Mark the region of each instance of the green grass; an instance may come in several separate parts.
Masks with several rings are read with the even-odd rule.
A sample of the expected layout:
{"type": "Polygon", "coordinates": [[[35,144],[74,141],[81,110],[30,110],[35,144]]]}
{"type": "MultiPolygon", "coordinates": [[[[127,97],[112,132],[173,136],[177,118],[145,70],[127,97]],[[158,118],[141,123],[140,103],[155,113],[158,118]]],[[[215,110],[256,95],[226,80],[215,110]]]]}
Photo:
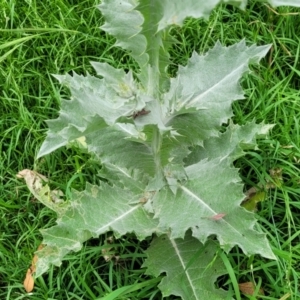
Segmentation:
{"type": "MultiPolygon", "coordinates": [[[[30,266],[33,253],[41,242],[39,229],[51,226],[55,221],[55,214],[40,204],[31,196],[23,182],[15,177],[17,171],[34,168],[51,179],[51,185],[67,192],[70,188],[83,189],[85,182],[97,182],[95,168],[89,157],[71,149],[62,149],[36,162],[34,158],[45,136],[46,128],[45,120],[57,116],[60,103],[60,94],[68,97],[68,90],[61,87],[51,74],[62,74],[74,71],[81,74],[94,73],[89,61],[105,61],[117,67],[128,68],[134,66],[129,56],[120,49],[112,48],[115,40],[98,29],[103,22],[100,12],[93,7],[99,2],[95,0],[77,1],[15,1],[0,0],[0,180],[0,226],[1,230],[0,255],[0,299],[56,299],[163,299],[157,286],[159,279],[145,276],[141,266],[146,256],[144,252],[151,240],[140,242],[129,235],[113,242],[111,251],[121,258],[117,261],[105,262],[101,251],[107,248],[106,242],[110,234],[88,242],[80,252],[71,254],[60,268],[52,267],[48,273],[37,279],[33,293],[29,297],[22,285],[26,271],[30,266]]],[[[268,190],[266,200],[259,205],[257,217],[263,229],[267,234],[278,260],[269,261],[257,256],[246,257],[238,248],[233,249],[228,257],[221,255],[230,275],[218,279],[219,286],[232,291],[236,299],[254,299],[239,294],[237,284],[242,282],[253,281],[266,292],[262,299],[282,299],[300,299],[298,278],[300,274],[300,214],[299,189],[300,140],[299,132],[300,112],[300,66],[299,61],[300,37],[297,31],[300,26],[300,10],[281,8],[276,10],[277,15],[265,5],[252,3],[246,12],[230,7],[221,6],[213,13],[208,21],[188,19],[182,29],[174,28],[173,32],[179,43],[171,49],[172,63],[170,73],[175,74],[178,64],[185,64],[193,50],[204,54],[218,39],[225,45],[230,45],[245,37],[248,44],[272,44],[272,50],[259,66],[252,67],[252,73],[244,77],[242,83],[247,99],[234,104],[235,122],[242,124],[255,118],[259,122],[276,124],[268,139],[260,140],[260,150],[251,152],[235,163],[241,169],[241,176],[248,188],[260,183],[264,185],[275,180],[270,174],[270,170],[281,168],[283,178],[280,186],[268,190]]]]}

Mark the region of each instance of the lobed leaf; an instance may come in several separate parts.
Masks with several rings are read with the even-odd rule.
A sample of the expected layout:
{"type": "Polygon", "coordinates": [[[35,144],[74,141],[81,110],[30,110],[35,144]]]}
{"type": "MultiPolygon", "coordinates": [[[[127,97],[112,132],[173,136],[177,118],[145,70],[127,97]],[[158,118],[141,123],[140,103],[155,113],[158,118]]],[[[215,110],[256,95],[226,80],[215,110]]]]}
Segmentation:
{"type": "Polygon", "coordinates": [[[175,196],[168,186],[162,189],[153,197],[153,206],[155,214],[155,218],[159,219],[159,226],[165,230],[170,229],[170,238],[183,238],[187,230],[192,229],[193,236],[205,243],[208,237],[212,235],[216,235],[222,247],[226,252],[230,251],[233,246],[237,245],[247,254],[259,254],[268,258],[274,259],[275,257],[264,234],[258,232],[255,226],[256,220],[254,214],[245,210],[240,205],[244,198],[243,189],[237,170],[232,167],[229,159],[223,159],[218,158],[210,160],[203,160],[185,168],[187,178],[186,182],[177,183],[177,192],[175,196]],[[222,214],[222,218],[215,217],[222,214]]]}
{"type": "Polygon", "coordinates": [[[191,165],[205,159],[211,159],[219,158],[220,160],[229,159],[233,161],[237,159],[245,154],[245,150],[253,149],[257,149],[257,145],[256,140],[257,137],[261,138],[266,136],[269,131],[274,125],[256,124],[254,120],[253,121],[242,126],[234,124],[231,122],[224,133],[220,133],[216,136],[214,136],[209,139],[205,140],[201,146],[196,146],[190,149],[191,151],[189,155],[185,160],[186,165],[191,165]]]}
{"type": "Polygon", "coordinates": [[[183,140],[198,144],[209,137],[216,135],[219,130],[222,123],[227,123],[228,119],[233,115],[231,106],[234,101],[244,98],[242,89],[239,84],[241,77],[247,72],[249,63],[257,63],[269,50],[270,46],[246,46],[245,41],[242,41],[229,47],[223,47],[219,42],[205,55],[199,55],[194,52],[186,66],[180,66],[178,72],[177,77],[171,80],[171,86],[169,92],[165,94],[164,101],[170,104],[170,120],[167,124],[172,126],[178,133],[184,136],[183,140]],[[198,111],[189,113],[190,108],[198,111]]]}
{"type": "MultiPolygon", "coordinates": [[[[50,153],[76,139],[105,128],[115,123],[119,117],[132,115],[136,110],[144,108],[144,97],[136,97],[136,87],[132,77],[132,72],[126,73],[107,65],[102,65],[104,74],[104,68],[106,77],[105,79],[100,79],[89,74],[85,77],[74,73],[73,76],[68,75],[54,76],[71,90],[71,100],[62,99],[62,103],[60,113],[58,118],[54,120],[48,120],[47,122],[49,129],[47,136],[38,154],[38,158],[50,153]],[[111,74],[110,78],[107,73],[111,74]]],[[[94,64],[95,68],[99,71],[101,64],[94,64]]]]}
{"type": "MultiPolygon", "coordinates": [[[[144,202],[140,199],[153,196],[140,188],[134,189],[123,188],[119,186],[102,183],[101,186],[93,186],[88,184],[84,192],[72,191],[71,200],[68,205],[57,220],[57,225],[41,231],[43,235],[43,243],[48,245],[37,253],[38,257],[36,275],[39,276],[47,270],[50,264],[60,265],[64,256],[71,251],[78,251],[82,248],[82,243],[91,238],[96,237],[108,231],[114,231],[115,236],[119,237],[127,233],[134,232],[141,241],[155,232],[159,232],[158,223],[144,208],[144,202]]],[[[133,181],[128,172],[128,177],[125,182],[133,181]]]]}
{"type": "Polygon", "coordinates": [[[157,277],[162,273],[167,273],[159,285],[164,297],[172,295],[180,296],[183,300],[189,300],[212,299],[216,300],[231,299],[226,291],[215,288],[214,283],[218,277],[226,274],[226,270],[220,258],[215,256],[218,248],[214,242],[210,241],[203,245],[198,240],[193,238],[189,232],[184,239],[172,239],[165,235],[155,238],[152,242],[147,252],[148,257],[144,265],[147,269],[146,273],[157,277]]]}

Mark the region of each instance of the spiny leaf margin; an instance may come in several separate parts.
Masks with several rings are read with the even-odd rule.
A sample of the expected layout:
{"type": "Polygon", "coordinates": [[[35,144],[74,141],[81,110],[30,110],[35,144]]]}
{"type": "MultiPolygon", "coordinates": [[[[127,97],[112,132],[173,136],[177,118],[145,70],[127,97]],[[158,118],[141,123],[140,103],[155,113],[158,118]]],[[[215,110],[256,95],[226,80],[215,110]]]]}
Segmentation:
{"type": "Polygon", "coordinates": [[[172,295],[180,296],[184,300],[191,300],[210,299],[219,300],[228,299],[228,292],[221,289],[216,289],[214,285],[215,280],[219,277],[226,274],[226,269],[221,259],[215,255],[218,250],[217,242],[209,241],[203,245],[196,239],[192,237],[189,231],[183,239],[172,239],[167,235],[163,235],[155,238],[146,252],[148,257],[143,266],[147,268],[146,274],[158,277],[162,273],[166,273],[159,286],[164,297],[172,295]]]}

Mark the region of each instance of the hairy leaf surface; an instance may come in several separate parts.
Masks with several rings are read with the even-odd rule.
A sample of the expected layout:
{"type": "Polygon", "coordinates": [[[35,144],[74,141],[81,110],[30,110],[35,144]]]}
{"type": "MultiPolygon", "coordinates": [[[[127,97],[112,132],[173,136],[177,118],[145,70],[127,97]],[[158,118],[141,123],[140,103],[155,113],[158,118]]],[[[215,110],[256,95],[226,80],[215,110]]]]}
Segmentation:
{"type": "MultiPolygon", "coordinates": [[[[144,87],[151,87],[151,94],[156,94],[155,89],[160,87],[162,91],[166,89],[168,85],[168,76],[166,70],[169,63],[168,49],[172,43],[168,31],[171,25],[182,25],[184,20],[188,17],[201,18],[201,17],[208,18],[212,10],[220,3],[229,3],[245,9],[248,0],[198,0],[179,1],[167,0],[163,1],[157,0],[138,0],[105,0],[98,6],[105,18],[106,22],[101,28],[116,37],[117,41],[116,45],[130,51],[129,52],[139,65],[141,70],[141,77],[144,87]],[[119,18],[114,17],[118,14],[119,18]]],[[[299,0],[268,0],[273,6],[288,5],[300,6],[299,0]]]]}
{"type": "Polygon", "coordinates": [[[44,241],[47,245],[39,262],[38,274],[44,272],[50,263],[59,264],[62,258],[70,251],[80,250],[83,241],[112,229],[118,235],[133,231],[141,238],[150,235],[154,232],[171,230],[171,238],[183,238],[188,230],[192,229],[192,234],[203,243],[212,235],[216,235],[227,252],[235,245],[239,245],[246,254],[258,253],[267,257],[273,257],[265,236],[256,231],[254,215],[239,206],[244,197],[237,171],[232,168],[232,161],[242,154],[243,147],[254,147],[256,133],[267,132],[265,126],[252,123],[242,127],[230,125],[224,134],[219,134],[220,127],[232,116],[231,105],[234,100],[244,98],[238,80],[247,71],[249,62],[257,62],[268,50],[268,46],[258,47],[254,46],[248,47],[242,42],[230,47],[223,47],[218,43],[205,57],[194,53],[186,67],[180,67],[176,78],[172,79],[170,90],[159,98],[155,98],[152,93],[140,87],[131,74],[114,68],[104,63],[92,63],[101,79],[90,76],[58,76],[59,80],[70,88],[72,95],[71,100],[64,100],[59,118],[49,122],[49,132],[38,156],[44,155],[63,145],[83,138],[88,151],[94,154],[103,165],[102,177],[113,185],[103,184],[98,188],[88,186],[86,191],[73,193],[69,205],[59,217],[57,226],[43,231],[44,241]],[[219,214],[225,214],[220,220],[213,219],[219,214]],[[143,173],[142,188],[137,189],[143,173]],[[130,172],[141,175],[132,177],[130,172]],[[135,230],[134,224],[138,224],[135,230]]]}
{"type": "MultiPolygon", "coordinates": [[[[38,252],[37,277],[46,271],[50,264],[60,265],[63,258],[71,251],[78,251],[86,240],[112,230],[117,237],[133,231],[140,240],[155,233],[164,234],[154,241],[149,251],[148,272],[157,276],[163,272],[168,274],[160,286],[164,295],[177,295],[185,299],[224,299],[226,292],[216,289],[213,285],[217,277],[224,274],[224,267],[215,255],[217,239],[226,252],[237,244],[246,254],[259,254],[268,258],[274,258],[270,245],[256,222],[255,215],[240,206],[244,196],[238,172],[233,166],[234,160],[243,155],[246,149],[255,149],[257,137],[265,134],[272,127],[252,122],[243,126],[234,125],[230,120],[233,114],[231,106],[234,101],[243,99],[243,92],[239,84],[241,77],[249,71],[248,64],[260,62],[271,46],[246,46],[245,41],[224,48],[219,42],[205,55],[193,54],[186,66],[180,66],[175,78],[169,79],[167,69],[169,62],[168,50],[174,41],[168,33],[172,25],[182,25],[186,17],[208,17],[212,9],[221,2],[245,8],[247,0],[192,0],[184,1],[164,0],[103,0],[99,8],[105,18],[104,30],[116,38],[116,45],[128,51],[138,65],[138,70],[126,72],[101,62],[91,62],[98,76],[63,75],[55,77],[70,89],[71,95],[70,101],[63,98],[59,118],[48,121],[49,129],[46,139],[38,153],[38,157],[48,154],[61,147],[70,144],[78,146],[91,154],[101,167],[98,176],[104,181],[98,187],[87,184],[85,192],[72,191],[69,199],[57,205],[51,202],[54,194],[48,185],[44,187],[32,177],[26,179],[36,188],[32,191],[50,208],[58,213],[57,225],[42,231],[46,247],[38,252]]],[[[269,0],[272,5],[300,5],[298,0],[269,0]]]]}
{"type": "Polygon", "coordinates": [[[228,159],[222,159],[218,158],[209,161],[203,160],[193,165],[186,167],[187,181],[178,185],[176,195],[167,187],[161,190],[154,196],[153,205],[155,213],[155,217],[159,219],[160,227],[171,230],[171,238],[183,238],[187,230],[192,228],[193,236],[195,236],[204,244],[210,235],[216,235],[224,250],[228,252],[233,246],[238,245],[245,253],[250,254],[258,253],[265,257],[274,258],[274,255],[264,234],[257,232],[255,225],[256,222],[254,214],[243,209],[240,204],[244,198],[242,190],[242,185],[237,170],[231,167],[228,159]],[[220,214],[225,217],[214,219],[220,214]]]}
{"type": "Polygon", "coordinates": [[[127,187],[113,186],[103,183],[99,186],[87,185],[86,190],[82,192],[73,191],[71,196],[72,200],[57,220],[57,225],[41,231],[44,238],[43,243],[48,244],[43,250],[38,253],[39,258],[37,266],[37,277],[48,269],[50,263],[60,265],[63,258],[68,252],[80,250],[83,242],[93,237],[98,237],[99,235],[108,231],[114,231],[115,236],[119,237],[127,233],[134,232],[139,239],[143,239],[155,232],[159,232],[158,223],[144,208],[144,201],[141,200],[152,195],[144,191],[142,183],[138,185],[132,179],[138,174],[127,172],[127,179],[123,170],[124,183],[127,183],[127,187]],[[134,184],[135,188],[128,189],[134,184]]]}
{"type": "Polygon", "coordinates": [[[85,76],[80,76],[74,73],[73,76],[65,75],[55,76],[59,81],[70,89],[72,96],[70,100],[62,100],[61,110],[59,116],[56,120],[48,120],[49,131],[46,140],[43,144],[38,154],[38,158],[52,152],[58,148],[63,146],[77,138],[102,129],[114,124],[116,120],[122,116],[127,116],[133,113],[137,109],[144,106],[143,99],[139,98],[139,102],[135,96],[135,88],[131,73],[125,74],[125,72],[119,77],[117,83],[111,79],[118,71],[111,67],[108,68],[112,76],[105,79],[100,79],[90,75],[85,76]]]}
{"type": "MultiPolygon", "coordinates": [[[[267,2],[271,4],[273,6],[292,6],[299,7],[300,5],[300,1],[298,0],[261,0],[261,2],[267,2]]],[[[241,8],[241,9],[245,9],[247,4],[250,2],[247,0],[224,0],[221,2],[232,4],[237,6],[241,8]]]]}
{"type": "Polygon", "coordinates": [[[300,0],[269,0],[269,3],[274,6],[291,6],[300,7],[300,0]]]}
{"type": "Polygon", "coordinates": [[[179,296],[183,299],[188,300],[194,300],[211,299],[218,300],[231,299],[231,297],[227,298],[228,294],[225,290],[215,288],[214,283],[218,277],[225,274],[226,270],[220,258],[215,257],[217,249],[216,243],[210,241],[204,245],[194,238],[188,233],[184,239],[171,239],[166,235],[161,236],[154,239],[150,247],[147,251],[148,258],[144,264],[147,268],[147,273],[157,277],[162,273],[166,273],[166,277],[163,278],[159,286],[162,291],[164,297],[171,295],[179,296]]]}
{"type": "Polygon", "coordinates": [[[171,80],[171,85],[170,90],[165,96],[165,101],[169,103],[172,114],[169,122],[175,130],[183,136],[185,141],[189,140],[193,143],[200,143],[205,139],[216,134],[220,129],[221,124],[226,122],[233,115],[231,106],[234,101],[244,98],[239,82],[242,75],[249,70],[248,67],[249,62],[256,63],[268,52],[270,46],[254,46],[247,47],[244,41],[229,47],[224,47],[219,43],[205,55],[200,55],[193,53],[186,66],[180,66],[178,72],[177,77],[171,80]],[[197,113],[188,113],[187,109],[198,109],[197,113]],[[178,117],[172,119],[172,115],[178,117]]]}
{"type": "Polygon", "coordinates": [[[257,124],[253,121],[242,126],[236,125],[231,122],[224,133],[220,133],[216,136],[211,137],[211,138],[204,141],[203,145],[194,147],[189,150],[191,150],[190,154],[185,161],[187,165],[191,165],[196,163],[204,159],[212,159],[219,158],[220,160],[229,159],[233,161],[245,154],[245,150],[253,149],[257,149],[256,137],[261,138],[265,137],[273,126],[271,125],[257,124]]]}

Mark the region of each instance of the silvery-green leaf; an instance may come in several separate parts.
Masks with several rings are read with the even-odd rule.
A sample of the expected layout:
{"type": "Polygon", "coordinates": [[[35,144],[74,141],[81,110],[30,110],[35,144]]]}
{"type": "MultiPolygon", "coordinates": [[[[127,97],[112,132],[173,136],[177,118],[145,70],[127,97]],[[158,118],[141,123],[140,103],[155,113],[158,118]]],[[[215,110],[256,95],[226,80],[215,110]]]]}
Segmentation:
{"type": "Polygon", "coordinates": [[[171,232],[170,238],[183,238],[187,230],[192,229],[193,236],[197,238],[204,244],[210,235],[216,235],[223,249],[227,252],[234,246],[237,245],[247,254],[253,254],[257,253],[265,257],[274,259],[274,255],[270,247],[265,235],[257,231],[255,215],[241,207],[240,205],[244,198],[243,189],[239,176],[238,171],[232,167],[227,159],[222,160],[218,158],[209,161],[203,160],[195,164],[185,168],[187,178],[186,182],[178,183],[176,195],[167,187],[156,193],[152,201],[155,213],[155,218],[159,219],[160,228],[170,228],[171,232]]]}
{"type": "MultiPolygon", "coordinates": [[[[300,0],[259,0],[262,2],[267,2],[273,6],[291,6],[300,7],[300,0]]],[[[245,0],[224,0],[220,2],[228,3],[239,7],[242,9],[245,9],[249,1],[245,0]]]]}
{"type": "Polygon", "coordinates": [[[300,7],[300,0],[268,0],[269,3],[274,6],[291,6],[300,7]]]}
{"type": "Polygon", "coordinates": [[[247,47],[244,41],[229,47],[224,47],[218,42],[213,49],[209,50],[207,54],[203,55],[193,54],[186,66],[180,66],[176,78],[171,80],[171,87],[169,92],[165,94],[164,101],[170,104],[170,112],[168,125],[173,127],[185,139],[189,139],[195,143],[199,143],[210,136],[216,135],[222,123],[227,123],[228,119],[233,115],[231,106],[234,101],[244,98],[243,92],[239,82],[243,74],[249,70],[248,63],[257,63],[268,51],[270,46],[254,46],[247,47]],[[197,109],[197,112],[193,111],[189,113],[188,109],[197,109]],[[186,112],[181,116],[180,111],[186,112]]]}
{"type": "Polygon", "coordinates": [[[109,80],[101,79],[88,75],[86,77],[77,75],[75,72],[72,76],[68,75],[60,76],[56,76],[59,81],[70,89],[72,95],[70,100],[62,99],[61,109],[58,119],[47,121],[49,128],[47,137],[38,154],[38,157],[44,156],[76,139],[114,124],[121,116],[128,116],[134,113],[137,108],[146,106],[142,96],[137,98],[131,89],[134,89],[134,85],[127,85],[126,89],[123,84],[125,80],[126,73],[120,81],[120,88],[112,87],[109,80]]]}
{"type": "Polygon", "coordinates": [[[63,258],[69,251],[79,251],[83,245],[81,244],[92,237],[98,237],[99,235],[108,231],[114,231],[116,238],[127,233],[134,232],[138,238],[142,240],[159,230],[157,221],[143,208],[144,202],[142,201],[148,192],[129,189],[102,183],[101,186],[97,186],[87,185],[86,190],[80,192],[72,191],[72,199],[57,220],[57,225],[50,228],[42,230],[43,239],[43,243],[47,245],[43,250],[38,253],[38,259],[36,276],[39,276],[47,270],[50,264],[60,265],[63,258]]]}
{"type": "Polygon", "coordinates": [[[185,163],[189,165],[196,163],[204,159],[213,159],[218,158],[222,160],[230,158],[233,161],[245,154],[245,150],[253,149],[257,149],[256,137],[257,138],[265,137],[273,126],[271,125],[257,124],[253,121],[242,126],[237,125],[230,122],[230,123],[225,132],[204,141],[203,145],[190,148],[191,152],[189,156],[186,158],[185,163]]]}
{"type": "Polygon", "coordinates": [[[224,265],[220,258],[215,256],[217,249],[216,243],[209,241],[204,245],[187,233],[184,239],[170,239],[167,235],[163,235],[154,239],[150,247],[147,251],[148,258],[144,264],[147,269],[147,273],[157,277],[162,273],[166,274],[159,285],[164,297],[175,295],[180,297],[185,300],[195,300],[210,299],[217,300],[232,299],[228,292],[221,289],[217,289],[214,285],[214,283],[218,277],[227,273],[224,265]]]}

